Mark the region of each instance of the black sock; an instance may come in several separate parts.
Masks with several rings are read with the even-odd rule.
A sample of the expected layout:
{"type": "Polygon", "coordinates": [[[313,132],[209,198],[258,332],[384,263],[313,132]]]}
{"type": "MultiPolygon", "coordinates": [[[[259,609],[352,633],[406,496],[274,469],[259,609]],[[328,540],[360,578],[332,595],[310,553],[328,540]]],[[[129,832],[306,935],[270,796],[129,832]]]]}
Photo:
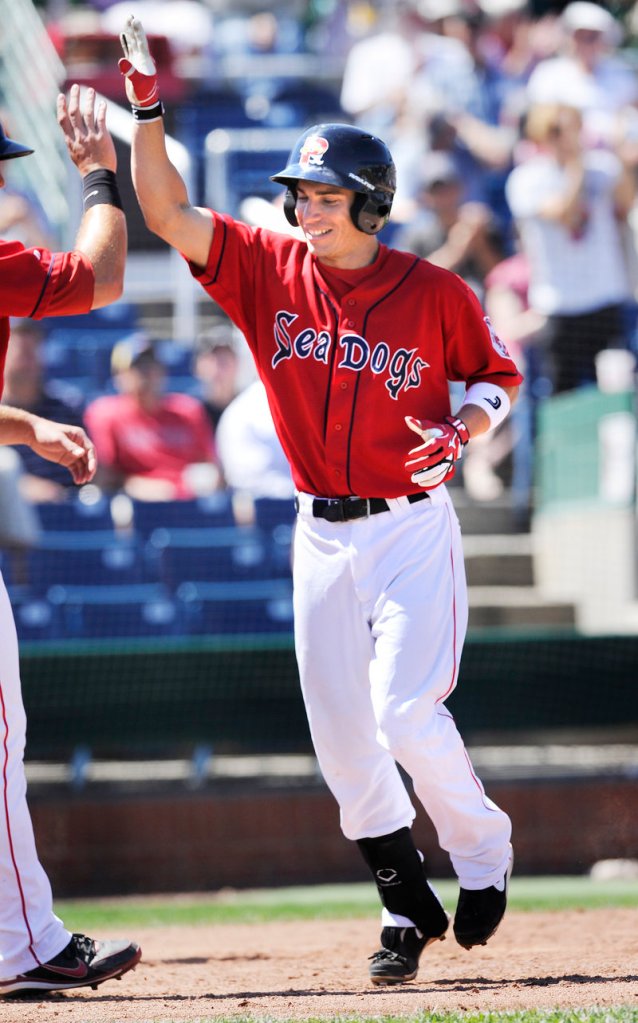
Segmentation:
{"type": "Polygon", "coordinates": [[[361,852],[373,875],[383,906],[391,913],[409,918],[426,937],[437,936],[443,932],[447,925],[447,915],[428,884],[423,864],[413,841],[410,829],[406,827],[388,835],[356,840],[361,852]]]}

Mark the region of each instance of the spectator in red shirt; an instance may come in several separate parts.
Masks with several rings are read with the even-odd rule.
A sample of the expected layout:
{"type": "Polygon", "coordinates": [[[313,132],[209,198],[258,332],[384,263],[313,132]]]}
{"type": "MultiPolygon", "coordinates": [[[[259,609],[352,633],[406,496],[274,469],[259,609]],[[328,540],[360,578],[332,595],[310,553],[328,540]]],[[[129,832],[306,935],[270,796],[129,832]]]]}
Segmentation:
{"type": "Polygon", "coordinates": [[[112,373],[119,394],[98,397],[85,410],[85,425],[96,447],[100,469],[99,483],[107,490],[123,489],[133,499],[158,501],[190,498],[216,490],[220,483],[214,437],[203,403],[188,394],[165,392],[166,371],[153,340],[141,332],[116,343],[111,358],[112,373]]]}

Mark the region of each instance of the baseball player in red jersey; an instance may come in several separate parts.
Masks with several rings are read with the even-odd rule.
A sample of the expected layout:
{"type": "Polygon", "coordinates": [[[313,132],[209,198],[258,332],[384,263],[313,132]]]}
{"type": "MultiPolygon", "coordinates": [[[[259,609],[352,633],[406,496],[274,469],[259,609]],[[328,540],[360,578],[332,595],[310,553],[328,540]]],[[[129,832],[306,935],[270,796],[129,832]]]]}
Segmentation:
{"type": "MultiPolygon", "coordinates": [[[[0,922],[0,996],[16,992],[61,990],[96,985],[119,976],[136,965],[142,953],[137,945],[126,941],[98,941],[81,934],[71,934],[53,912],[51,886],[38,858],[26,796],[26,783],[23,759],[26,723],[22,699],[16,633],[8,595],[0,575],[0,922]]],[[[71,157],[83,178],[84,211],[73,251],[57,253],[0,240],[0,394],[9,334],[9,317],[40,317],[85,312],[115,300],[121,295],[126,253],[126,226],[115,179],[116,157],[113,142],[105,126],[106,106],[102,101],[96,111],[94,90],[88,90],[83,111],[80,107],[80,87],[72,86],[68,102],[63,95],[58,98],[58,117],[71,157]]],[[[55,423],[22,410],[0,405],[0,444],[26,444],[42,456],[67,467],[77,485],[92,479],[96,469],[93,445],[80,427],[55,423]]],[[[0,188],[4,185],[2,162],[29,155],[33,150],[7,137],[0,127],[0,188]]]]}
{"type": "Polygon", "coordinates": [[[304,132],[276,180],[286,188],[285,214],[302,232],[303,240],[242,224],[229,216],[190,205],[183,181],[167,158],[155,72],[141,24],[129,17],[122,36],[125,58],[120,61],[135,119],[132,166],[135,189],[148,227],[184,255],[195,278],[245,334],[266,389],[276,428],[293,473],[298,513],[293,552],[295,639],[301,684],[313,741],[323,775],[339,803],[342,831],[357,844],[375,879],[382,904],[381,948],[372,956],[370,973],[373,983],[398,983],[415,978],[422,949],[447,933],[449,918],[429,883],[410,831],[416,813],[397,766],[406,770],[459,879],[460,889],[452,931],[465,948],[486,942],[503,918],[511,860],[510,819],[484,793],[445,702],[456,683],[468,613],[460,529],[445,486],[468,440],[498,424],[507,413],[522,378],[470,290],[460,278],[410,254],[388,249],[375,237],[389,216],[395,187],[394,164],[385,143],[356,127],[338,124],[317,125],[304,132]],[[465,400],[456,415],[450,415],[449,380],[466,382],[465,400]]]}

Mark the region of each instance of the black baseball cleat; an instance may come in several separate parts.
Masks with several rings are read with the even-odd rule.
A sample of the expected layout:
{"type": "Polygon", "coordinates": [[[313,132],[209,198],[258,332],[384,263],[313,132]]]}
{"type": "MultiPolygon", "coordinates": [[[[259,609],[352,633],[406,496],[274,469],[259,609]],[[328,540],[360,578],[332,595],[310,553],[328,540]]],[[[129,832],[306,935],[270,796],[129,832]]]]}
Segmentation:
{"type": "Polygon", "coordinates": [[[381,934],[381,948],[370,957],[371,963],[369,970],[371,981],[375,984],[398,984],[413,980],[417,976],[420,955],[427,946],[436,941],[444,940],[449,921],[447,917],[444,929],[437,935],[425,936],[414,927],[384,927],[381,934]]]}
{"type": "Polygon", "coordinates": [[[17,992],[60,991],[89,986],[94,989],[103,982],[112,979],[120,979],[122,975],[136,966],[141,959],[141,950],[137,944],[123,941],[99,941],[80,934],[73,934],[69,944],[56,956],[46,963],[6,981],[0,981],[0,997],[17,992]]]}
{"type": "Polygon", "coordinates": [[[460,889],[453,927],[455,938],[462,947],[469,949],[477,945],[485,945],[490,937],[495,933],[504,915],[506,908],[508,887],[513,861],[512,858],[501,885],[478,890],[460,889]]]}

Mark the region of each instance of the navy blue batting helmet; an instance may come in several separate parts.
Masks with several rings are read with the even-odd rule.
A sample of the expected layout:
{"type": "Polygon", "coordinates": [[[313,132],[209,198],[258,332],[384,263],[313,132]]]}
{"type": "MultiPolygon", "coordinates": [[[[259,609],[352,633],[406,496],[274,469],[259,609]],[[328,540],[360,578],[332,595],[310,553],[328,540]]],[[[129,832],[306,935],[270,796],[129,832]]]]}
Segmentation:
{"type": "Polygon", "coordinates": [[[316,125],[306,130],[297,141],[290,154],[287,166],[270,179],[287,187],[284,209],[287,219],[293,226],[297,224],[295,209],[296,203],[296,185],[299,180],[306,180],[343,187],[355,191],[355,198],[351,208],[351,216],[356,227],[366,234],[376,234],[388,220],[396,187],[395,165],[386,144],[370,133],[352,125],[330,123],[316,125]]]}
{"type": "Polygon", "coordinates": [[[24,145],[9,138],[0,123],[0,161],[16,158],[32,154],[34,150],[24,145]]]}

